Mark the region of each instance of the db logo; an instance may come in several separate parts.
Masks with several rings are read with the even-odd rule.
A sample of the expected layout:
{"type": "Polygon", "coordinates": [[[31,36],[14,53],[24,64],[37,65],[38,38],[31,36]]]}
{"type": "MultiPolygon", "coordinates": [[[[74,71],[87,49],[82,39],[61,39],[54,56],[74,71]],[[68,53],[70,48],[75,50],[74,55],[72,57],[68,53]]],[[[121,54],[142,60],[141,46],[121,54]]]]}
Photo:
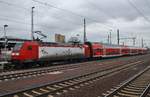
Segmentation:
{"type": "Polygon", "coordinates": [[[48,52],[43,49],[41,51],[42,54],[48,54],[48,52]]]}

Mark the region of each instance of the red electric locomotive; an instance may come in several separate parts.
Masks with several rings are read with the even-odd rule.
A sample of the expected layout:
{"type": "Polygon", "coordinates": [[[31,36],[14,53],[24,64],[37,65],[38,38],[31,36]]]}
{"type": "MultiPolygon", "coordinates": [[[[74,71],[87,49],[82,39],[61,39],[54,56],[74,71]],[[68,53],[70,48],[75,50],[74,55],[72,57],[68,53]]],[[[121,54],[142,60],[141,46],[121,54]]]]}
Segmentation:
{"type": "MultiPolygon", "coordinates": [[[[27,41],[29,42],[20,43],[16,44],[12,53],[12,61],[15,62],[19,62],[23,63],[24,62],[30,62],[45,61],[62,60],[72,59],[81,58],[85,58],[86,56],[85,52],[86,53],[89,53],[85,50],[87,49],[88,51],[88,46],[84,45],[76,44],[78,45],[68,44],[51,43],[46,43],[34,41],[27,41]]],[[[87,55],[88,57],[88,54],[87,55]]]]}

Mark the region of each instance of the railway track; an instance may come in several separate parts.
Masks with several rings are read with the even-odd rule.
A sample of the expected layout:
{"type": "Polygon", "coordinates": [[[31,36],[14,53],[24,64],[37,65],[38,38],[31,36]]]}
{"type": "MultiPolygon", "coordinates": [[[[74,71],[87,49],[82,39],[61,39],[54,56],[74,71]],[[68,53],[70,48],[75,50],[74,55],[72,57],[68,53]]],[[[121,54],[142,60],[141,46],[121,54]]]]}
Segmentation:
{"type": "MultiPolygon", "coordinates": [[[[41,68],[35,69],[24,70],[16,71],[1,73],[0,76],[0,82],[6,81],[19,79],[24,78],[26,78],[38,76],[47,74],[51,72],[60,71],[68,69],[73,69],[81,67],[88,65],[89,64],[85,64],[89,62],[87,62],[84,63],[82,64],[83,63],[71,65],[63,65],[65,66],[61,65],[63,66],[48,67],[41,68]]],[[[126,59],[124,60],[128,60],[129,64],[130,62],[130,60],[135,58],[128,59],[129,58],[126,59]]]]}
{"type": "Polygon", "coordinates": [[[104,96],[107,97],[150,97],[150,66],[148,67],[143,71],[134,76],[130,79],[125,82],[126,83],[121,84],[115,89],[110,89],[114,91],[107,91],[107,93],[104,93],[104,96]]]}
{"type": "Polygon", "coordinates": [[[0,82],[5,81],[18,79],[23,78],[25,78],[37,76],[48,74],[48,73],[62,70],[71,69],[78,68],[82,66],[83,65],[69,65],[65,66],[58,66],[54,67],[42,68],[30,70],[25,70],[21,71],[17,72],[19,71],[14,71],[10,72],[7,74],[8,73],[2,74],[0,74],[0,82]]]}
{"type": "Polygon", "coordinates": [[[5,94],[0,96],[1,97],[44,97],[48,96],[49,97],[53,97],[55,95],[60,95],[62,93],[70,91],[68,90],[73,90],[77,88],[79,88],[83,86],[87,85],[104,77],[111,76],[109,75],[115,74],[127,69],[132,68],[137,65],[144,63],[143,61],[139,61],[125,65],[111,68],[104,70],[96,71],[92,72],[82,75],[66,79],[64,79],[64,80],[51,83],[47,84],[43,84],[39,86],[33,87],[30,88],[17,91],[15,91],[12,93],[5,94]]]}

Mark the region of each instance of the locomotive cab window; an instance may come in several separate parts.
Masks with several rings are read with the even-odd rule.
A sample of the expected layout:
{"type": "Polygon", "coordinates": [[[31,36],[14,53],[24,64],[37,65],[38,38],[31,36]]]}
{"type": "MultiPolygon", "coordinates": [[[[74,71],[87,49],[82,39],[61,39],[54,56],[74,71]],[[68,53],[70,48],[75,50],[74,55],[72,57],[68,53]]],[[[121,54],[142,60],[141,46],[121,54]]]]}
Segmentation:
{"type": "Polygon", "coordinates": [[[23,44],[24,43],[16,43],[13,49],[15,51],[19,51],[21,48],[23,44]]]}
{"type": "Polygon", "coordinates": [[[27,49],[28,50],[32,50],[32,46],[28,46],[27,49]]]}

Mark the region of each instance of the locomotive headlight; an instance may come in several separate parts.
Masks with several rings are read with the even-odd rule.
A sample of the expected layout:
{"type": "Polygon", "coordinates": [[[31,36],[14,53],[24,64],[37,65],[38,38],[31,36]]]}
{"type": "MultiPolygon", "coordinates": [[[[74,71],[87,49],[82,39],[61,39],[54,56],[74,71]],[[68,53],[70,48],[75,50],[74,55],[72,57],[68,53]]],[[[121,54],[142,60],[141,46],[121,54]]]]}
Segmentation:
{"type": "Polygon", "coordinates": [[[17,55],[15,56],[19,56],[19,53],[12,53],[12,56],[17,55]]]}
{"type": "Polygon", "coordinates": [[[12,53],[12,56],[16,55],[14,54],[16,53],[12,53]]]}
{"type": "Polygon", "coordinates": [[[19,53],[14,54],[17,56],[19,56],[19,53]]]}

